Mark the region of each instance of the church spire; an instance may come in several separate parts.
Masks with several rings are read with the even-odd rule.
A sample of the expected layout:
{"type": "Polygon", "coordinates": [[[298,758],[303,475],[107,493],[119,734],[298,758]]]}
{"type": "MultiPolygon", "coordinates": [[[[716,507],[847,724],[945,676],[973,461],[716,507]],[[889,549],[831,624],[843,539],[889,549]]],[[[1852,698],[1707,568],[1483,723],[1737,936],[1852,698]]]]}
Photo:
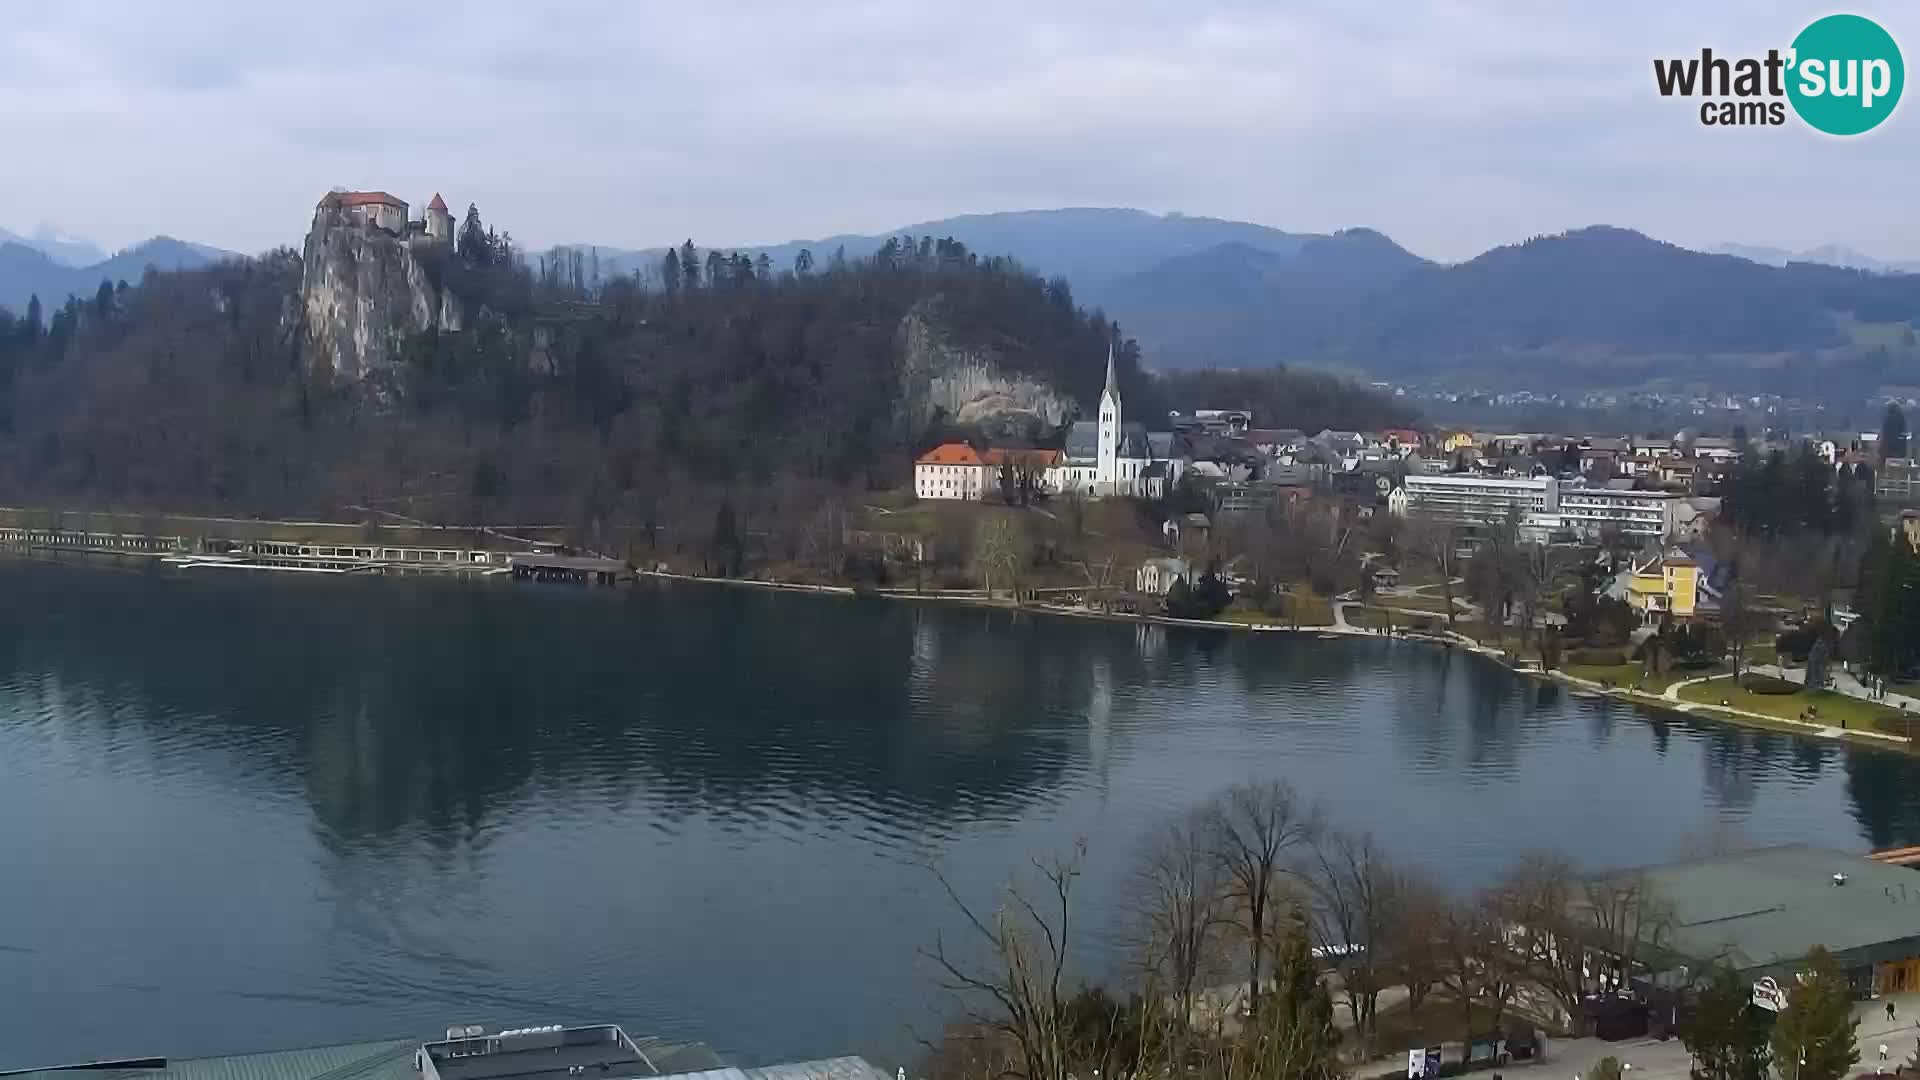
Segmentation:
{"type": "Polygon", "coordinates": [[[1118,399],[1118,394],[1114,355],[1112,344],[1110,342],[1108,352],[1106,370],[1106,380],[1104,393],[1118,399]]]}

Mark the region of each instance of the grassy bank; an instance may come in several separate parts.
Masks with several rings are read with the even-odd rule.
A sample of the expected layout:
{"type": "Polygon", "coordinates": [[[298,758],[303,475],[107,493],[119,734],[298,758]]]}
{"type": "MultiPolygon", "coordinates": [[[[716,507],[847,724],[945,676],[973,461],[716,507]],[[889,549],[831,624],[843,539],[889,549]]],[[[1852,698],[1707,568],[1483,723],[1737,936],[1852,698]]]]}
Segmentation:
{"type": "Polygon", "coordinates": [[[1787,720],[1815,722],[1848,730],[1873,731],[1902,736],[1909,734],[1909,725],[1920,731],[1920,718],[1867,700],[1823,690],[1809,691],[1803,688],[1788,692],[1755,692],[1770,689],[1783,691],[1792,684],[1760,676],[1748,676],[1749,686],[1737,685],[1731,675],[1681,688],[1679,695],[1683,701],[1733,708],[1787,720]]]}

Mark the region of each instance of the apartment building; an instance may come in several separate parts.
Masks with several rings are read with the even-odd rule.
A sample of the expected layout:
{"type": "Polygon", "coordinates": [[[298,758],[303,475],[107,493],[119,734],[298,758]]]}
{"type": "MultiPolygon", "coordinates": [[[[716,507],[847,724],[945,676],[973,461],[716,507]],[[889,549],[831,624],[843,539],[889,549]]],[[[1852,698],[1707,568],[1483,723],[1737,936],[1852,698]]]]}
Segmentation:
{"type": "Polygon", "coordinates": [[[1883,462],[1875,475],[1875,494],[1877,498],[1905,505],[1920,503],[1920,461],[1910,458],[1889,458],[1883,462]]]}
{"type": "Polygon", "coordinates": [[[1605,487],[1575,488],[1562,488],[1559,497],[1559,511],[1571,527],[1587,539],[1597,539],[1606,529],[1615,528],[1625,535],[1668,539],[1679,531],[1683,512],[1690,509],[1683,494],[1659,491],[1619,490],[1605,487]]]}
{"type": "Polygon", "coordinates": [[[1514,515],[1559,513],[1559,481],[1551,477],[1508,479],[1460,474],[1443,475],[1408,475],[1404,481],[1408,512],[1437,520],[1466,524],[1502,521],[1514,515]]]}

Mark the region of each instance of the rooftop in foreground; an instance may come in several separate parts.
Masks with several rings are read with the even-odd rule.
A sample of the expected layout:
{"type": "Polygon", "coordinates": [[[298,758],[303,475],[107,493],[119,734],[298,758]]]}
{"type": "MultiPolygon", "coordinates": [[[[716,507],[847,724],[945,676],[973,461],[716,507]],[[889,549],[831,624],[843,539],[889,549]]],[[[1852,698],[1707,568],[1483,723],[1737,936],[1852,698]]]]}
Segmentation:
{"type": "Polygon", "coordinates": [[[1823,945],[1849,965],[1898,962],[1920,954],[1920,875],[1905,867],[1874,861],[1856,854],[1804,846],[1781,846],[1652,866],[1641,871],[1659,896],[1675,906],[1672,951],[1697,960],[1724,958],[1742,971],[1794,965],[1815,945],[1823,945]]]}
{"type": "Polygon", "coordinates": [[[754,1067],[729,1066],[704,1044],[653,1038],[629,1039],[614,1025],[546,1031],[552,1037],[471,1039],[465,1053],[435,1052],[454,1044],[454,1039],[423,1043],[420,1039],[387,1040],[215,1057],[114,1063],[91,1067],[0,1072],[8,1080],[419,1080],[436,1075],[443,1080],[587,1080],[633,1078],[668,1080],[892,1080],[863,1058],[850,1056],[754,1067]],[[490,1041],[494,1048],[483,1052],[478,1043],[490,1041]]]}

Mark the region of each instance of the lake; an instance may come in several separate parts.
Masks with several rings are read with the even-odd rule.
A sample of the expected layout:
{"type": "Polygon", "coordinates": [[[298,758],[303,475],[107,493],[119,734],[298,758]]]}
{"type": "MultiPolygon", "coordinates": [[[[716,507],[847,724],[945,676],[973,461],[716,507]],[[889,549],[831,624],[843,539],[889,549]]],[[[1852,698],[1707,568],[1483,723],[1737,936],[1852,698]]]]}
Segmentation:
{"type": "Polygon", "coordinates": [[[196,571],[170,574],[0,562],[0,1068],[132,1054],[200,1055],[382,1037],[430,1037],[450,1023],[622,1022],[635,1032],[701,1039],[745,1061],[862,1053],[891,1064],[951,1011],[916,951],[958,926],[930,865],[979,903],[1030,857],[1089,843],[1080,910],[1086,972],[1104,971],[1122,889],[1145,830],[1240,779],[1285,778],[1344,825],[1373,830],[1391,851],[1466,889],[1529,847],[1559,846],[1594,866],[1667,860],[1684,834],[1731,829],[1754,844],[1795,841],[1859,850],[1920,841],[1920,767],[1900,755],[1711,724],[1566,694],[1474,657],[1410,643],[1213,632],[695,585],[621,590],[196,571]]]}

